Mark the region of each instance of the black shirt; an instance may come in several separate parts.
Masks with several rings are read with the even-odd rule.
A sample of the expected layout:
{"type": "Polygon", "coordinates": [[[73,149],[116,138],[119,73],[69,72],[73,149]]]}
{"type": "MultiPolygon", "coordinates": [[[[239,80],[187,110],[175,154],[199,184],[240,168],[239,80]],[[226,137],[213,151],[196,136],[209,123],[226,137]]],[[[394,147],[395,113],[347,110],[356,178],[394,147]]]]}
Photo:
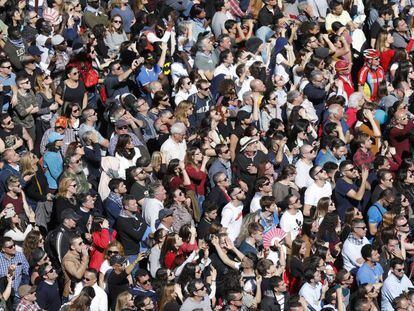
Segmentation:
{"type": "Polygon", "coordinates": [[[114,272],[116,271],[112,270],[109,275],[107,280],[108,294],[108,299],[112,310],[115,310],[116,302],[116,300],[119,294],[125,291],[128,291],[129,285],[127,277],[129,275],[124,271],[123,271],[119,274],[118,274],[114,272]]]}
{"type": "Polygon", "coordinates": [[[36,295],[37,299],[36,301],[40,308],[50,311],[56,311],[60,310],[61,304],[61,300],[59,292],[59,290],[57,282],[56,282],[52,285],[49,284],[42,280],[38,285],[36,291],[36,295]]]}

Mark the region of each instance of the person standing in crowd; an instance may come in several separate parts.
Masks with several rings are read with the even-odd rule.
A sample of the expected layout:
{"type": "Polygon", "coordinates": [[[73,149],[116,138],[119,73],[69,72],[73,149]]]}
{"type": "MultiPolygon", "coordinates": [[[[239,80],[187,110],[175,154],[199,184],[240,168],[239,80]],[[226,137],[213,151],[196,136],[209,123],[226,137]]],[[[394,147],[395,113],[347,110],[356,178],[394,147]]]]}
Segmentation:
{"type": "Polygon", "coordinates": [[[73,1],[69,3],[56,0],[6,0],[0,7],[0,228],[3,233],[0,258],[0,309],[129,311],[134,310],[340,310],[410,310],[414,308],[412,283],[414,272],[414,150],[413,146],[414,94],[414,1],[269,0],[163,1],[153,0],[73,1]]]}

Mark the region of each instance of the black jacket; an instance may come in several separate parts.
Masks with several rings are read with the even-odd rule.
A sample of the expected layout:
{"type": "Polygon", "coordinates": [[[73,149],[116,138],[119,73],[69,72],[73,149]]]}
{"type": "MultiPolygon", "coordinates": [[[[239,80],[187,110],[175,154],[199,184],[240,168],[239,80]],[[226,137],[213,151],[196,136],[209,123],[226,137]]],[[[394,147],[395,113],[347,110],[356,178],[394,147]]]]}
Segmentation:
{"type": "Polygon", "coordinates": [[[140,251],[140,243],[142,240],[147,229],[147,225],[143,219],[141,215],[137,214],[136,217],[128,217],[121,214],[116,221],[115,227],[117,231],[117,239],[123,246],[125,251],[125,255],[137,255],[140,251]]]}
{"type": "Polygon", "coordinates": [[[261,304],[260,310],[263,311],[285,311],[289,310],[289,296],[286,292],[284,295],[284,304],[282,305],[279,304],[274,296],[272,297],[266,296],[262,299],[261,304]]]}

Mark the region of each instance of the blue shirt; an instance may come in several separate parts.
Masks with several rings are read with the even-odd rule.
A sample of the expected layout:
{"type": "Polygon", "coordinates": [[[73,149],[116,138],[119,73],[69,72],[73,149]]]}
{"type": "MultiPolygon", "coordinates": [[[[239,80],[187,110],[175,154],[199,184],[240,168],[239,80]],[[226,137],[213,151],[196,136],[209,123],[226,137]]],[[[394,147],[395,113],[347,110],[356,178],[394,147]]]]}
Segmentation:
{"type": "Polygon", "coordinates": [[[369,223],[374,223],[378,224],[375,226],[378,228],[383,219],[383,214],[387,212],[387,210],[378,202],[375,203],[375,204],[370,207],[367,214],[368,214],[368,219],[369,223]]]}
{"type": "Polygon", "coordinates": [[[162,71],[158,64],[155,64],[153,68],[149,69],[144,66],[142,66],[138,74],[137,73],[136,80],[139,85],[144,86],[150,83],[158,80],[158,76],[160,75],[162,71]]]}
{"type": "Polygon", "coordinates": [[[2,253],[0,253],[0,277],[7,276],[8,270],[10,265],[16,265],[16,268],[13,281],[12,286],[15,292],[15,295],[18,296],[18,290],[19,286],[29,283],[29,265],[23,253],[16,251],[15,256],[9,259],[2,253]]]}
{"type": "Polygon", "coordinates": [[[315,165],[322,166],[326,163],[328,162],[332,162],[338,165],[346,159],[345,156],[343,156],[339,159],[338,159],[334,156],[330,150],[327,150],[326,154],[321,151],[320,150],[315,160],[315,165]]]}
{"type": "Polygon", "coordinates": [[[357,284],[360,285],[367,283],[370,284],[374,284],[379,282],[381,277],[383,273],[383,269],[381,265],[377,262],[374,267],[370,267],[367,263],[364,263],[358,270],[358,271],[356,275],[357,284]]]}

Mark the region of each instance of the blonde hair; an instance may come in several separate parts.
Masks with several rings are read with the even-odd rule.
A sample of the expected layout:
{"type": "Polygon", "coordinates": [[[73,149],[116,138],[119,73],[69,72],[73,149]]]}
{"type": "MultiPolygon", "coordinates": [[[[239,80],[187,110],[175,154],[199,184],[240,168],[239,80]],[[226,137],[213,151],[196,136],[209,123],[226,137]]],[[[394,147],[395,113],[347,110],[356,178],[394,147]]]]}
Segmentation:
{"type": "Polygon", "coordinates": [[[162,162],[162,156],[161,152],[157,151],[156,151],[152,154],[151,159],[151,163],[154,170],[154,171],[158,172],[160,170],[162,162]]]}
{"type": "Polygon", "coordinates": [[[175,291],[174,283],[170,283],[165,286],[164,287],[162,291],[160,300],[159,305],[160,311],[163,311],[166,304],[174,300],[173,294],[175,291]]]}
{"type": "Polygon", "coordinates": [[[67,178],[62,178],[59,183],[59,186],[57,196],[60,197],[66,197],[68,190],[69,187],[71,183],[75,181],[74,179],[70,177],[65,177],[67,178]]]}
{"type": "Polygon", "coordinates": [[[388,36],[390,33],[390,32],[386,30],[381,30],[376,41],[375,48],[378,51],[382,51],[386,49],[386,43],[388,36]]]}
{"type": "Polygon", "coordinates": [[[127,291],[123,291],[125,292],[120,293],[117,298],[116,302],[116,306],[115,311],[120,311],[127,307],[127,304],[129,300],[129,296],[133,296],[127,291]]]}
{"type": "Polygon", "coordinates": [[[124,30],[123,25],[123,19],[120,15],[116,14],[111,17],[110,22],[108,26],[108,32],[113,33],[115,33],[122,34],[124,30]],[[121,19],[121,25],[118,30],[113,27],[113,22],[116,17],[117,19],[117,17],[121,19]]]}
{"type": "Polygon", "coordinates": [[[193,103],[189,102],[191,101],[183,100],[178,105],[175,110],[174,116],[175,116],[177,122],[181,122],[185,124],[188,124],[188,118],[187,113],[189,108],[193,106],[193,103]]]}
{"type": "Polygon", "coordinates": [[[37,162],[34,161],[34,154],[27,152],[21,157],[20,162],[20,167],[21,175],[24,176],[31,175],[37,172],[37,162]]]}

